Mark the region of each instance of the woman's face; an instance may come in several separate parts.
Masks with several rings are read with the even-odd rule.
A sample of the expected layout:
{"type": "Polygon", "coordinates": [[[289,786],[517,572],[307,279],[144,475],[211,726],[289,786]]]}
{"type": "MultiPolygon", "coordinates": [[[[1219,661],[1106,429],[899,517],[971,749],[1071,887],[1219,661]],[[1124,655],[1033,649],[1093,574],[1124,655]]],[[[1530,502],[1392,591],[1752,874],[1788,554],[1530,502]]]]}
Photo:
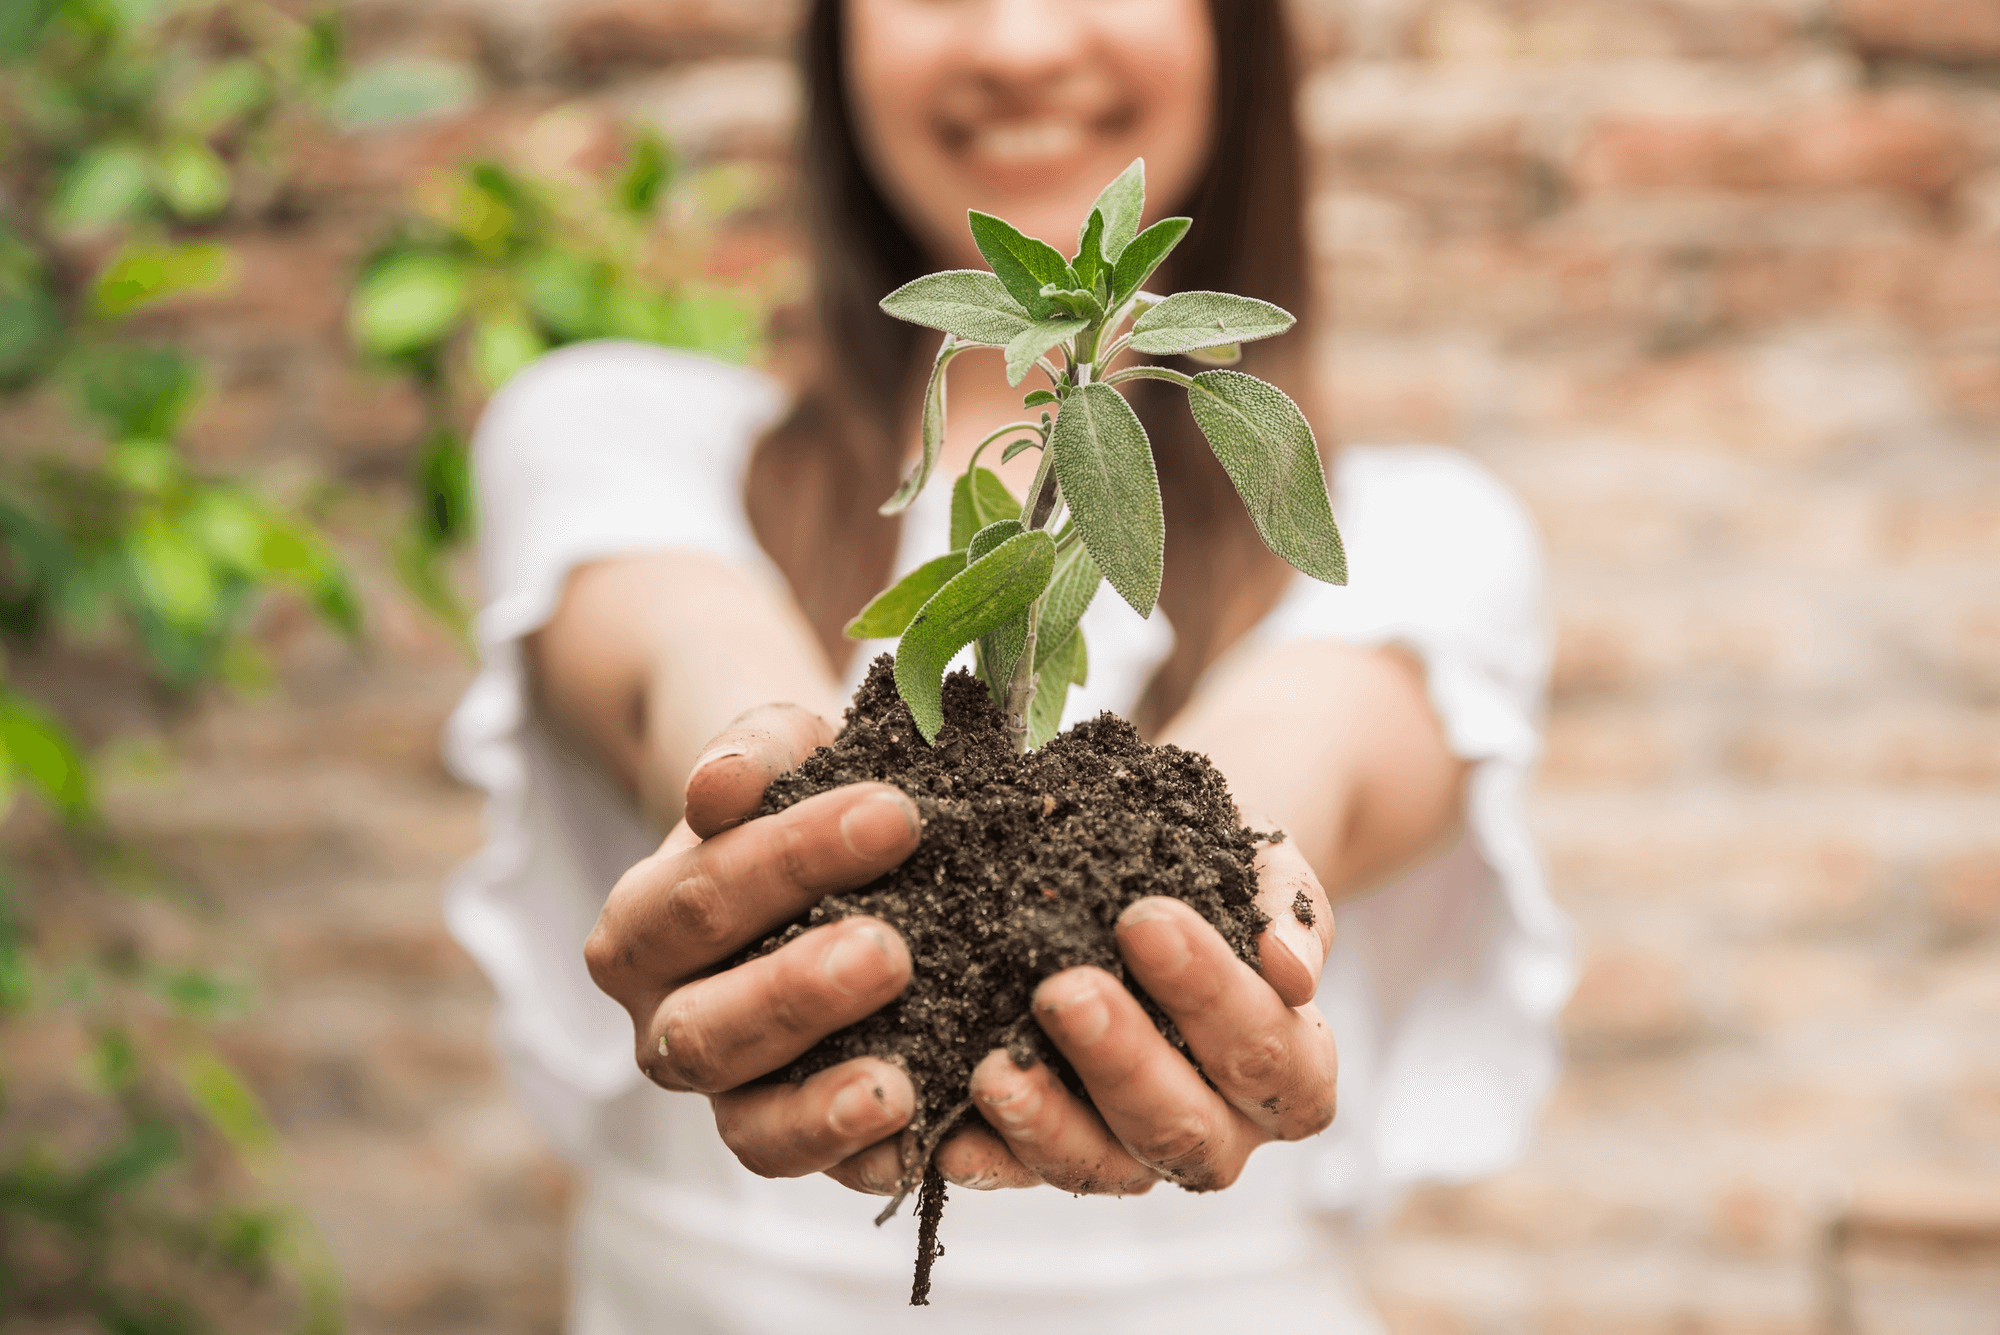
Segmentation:
{"type": "Polygon", "coordinates": [[[1149,217],[1171,211],[1190,191],[1204,163],[1212,123],[1215,51],[1207,0],[849,0],[845,6],[847,81],[862,150],[884,192],[937,262],[958,267],[983,266],[965,225],[968,207],[996,214],[1069,254],[1095,194],[1135,157],[1146,158],[1149,217]]]}

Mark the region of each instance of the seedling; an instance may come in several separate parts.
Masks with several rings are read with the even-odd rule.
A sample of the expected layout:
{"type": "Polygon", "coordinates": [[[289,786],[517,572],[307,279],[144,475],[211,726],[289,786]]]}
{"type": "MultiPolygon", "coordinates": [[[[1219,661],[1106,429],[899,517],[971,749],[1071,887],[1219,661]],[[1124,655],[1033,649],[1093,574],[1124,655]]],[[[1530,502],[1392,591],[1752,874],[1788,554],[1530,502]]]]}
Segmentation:
{"type": "Polygon", "coordinates": [[[1294,316],[1268,302],[1221,292],[1149,293],[1144,286],[1190,228],[1191,219],[1173,216],[1142,230],[1144,160],[1136,160],[1098,195],[1071,259],[988,213],[969,212],[971,236],[992,269],[942,271],[911,281],[881,301],[885,313],[944,333],[921,404],[921,458],[881,512],[897,514],[918,497],[934,470],[946,436],[946,375],[951,361],[971,347],[1003,347],[1010,386],[1039,370],[1050,382],[1022,399],[1040,418],[1012,422],[981,441],[952,493],[950,551],[918,567],[872,601],[845,629],[852,638],[899,638],[894,680],[926,740],[934,742],[943,722],[942,677],[948,662],[968,644],[975,645],[976,672],[1001,706],[1017,753],[1041,745],[1056,733],[1070,686],[1086,680],[1088,657],[1078,622],[1105,579],[1142,618],[1151,615],[1161,588],[1165,532],[1162,497],[1146,431],[1117,385],[1145,378],[1184,387],[1193,415],[1271,551],[1308,575],[1335,585],[1346,583],[1345,559],[1312,429],[1295,403],[1274,385],[1235,370],[1213,369],[1190,375],[1166,366],[1119,362],[1129,353],[1188,358],[1220,369],[1238,362],[1243,343],[1283,334],[1294,316]],[[1039,450],[1040,464],[1025,500],[1017,500],[979,456],[1004,438],[1003,462],[1024,449],[1039,450]]]}

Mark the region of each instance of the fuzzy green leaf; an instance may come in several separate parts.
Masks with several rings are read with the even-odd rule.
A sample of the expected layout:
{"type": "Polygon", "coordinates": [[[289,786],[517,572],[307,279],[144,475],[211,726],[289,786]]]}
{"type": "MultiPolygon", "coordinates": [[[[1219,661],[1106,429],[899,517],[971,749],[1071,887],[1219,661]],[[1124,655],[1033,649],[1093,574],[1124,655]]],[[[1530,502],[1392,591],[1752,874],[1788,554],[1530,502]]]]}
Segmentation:
{"type": "Polygon", "coordinates": [[[981,528],[969,542],[966,555],[968,565],[981,559],[999,546],[1022,532],[1024,527],[1018,517],[995,521],[981,528]]]}
{"type": "Polygon", "coordinates": [[[1308,575],[1332,584],[1346,584],[1347,574],[1342,542],[1331,511],[1323,469],[1311,428],[1294,402],[1276,387],[1246,374],[1219,370],[1195,375],[1188,397],[1193,415],[1246,505],[1261,536],[1272,551],[1308,575]]]}
{"type": "Polygon", "coordinates": [[[879,594],[843,629],[847,637],[857,639],[882,639],[900,636],[923,605],[952,577],[967,567],[967,552],[961,548],[917,567],[890,588],[879,594]]]}
{"type": "MultiPolygon", "coordinates": [[[[979,673],[996,695],[1004,695],[1014,664],[1026,636],[1027,611],[1023,610],[996,629],[978,637],[976,658],[979,673]]],[[[968,560],[975,560],[1022,532],[1024,527],[1020,519],[1004,519],[983,528],[972,540],[968,549],[968,560]]]]}
{"type": "Polygon", "coordinates": [[[1070,268],[1058,251],[1036,238],[1027,237],[1002,219],[972,209],[967,216],[975,243],[1004,287],[1029,314],[1041,318],[1050,313],[1048,304],[1040,295],[1041,287],[1052,282],[1062,287],[1073,286],[1070,268]]]}
{"type": "Polygon", "coordinates": [[[942,725],[942,674],[952,658],[963,646],[998,628],[1027,608],[1047,585],[1054,566],[1055,542],[1045,530],[1017,533],[949,580],[920,610],[900,639],[895,660],[895,675],[899,691],[927,741],[934,741],[942,725]]]}
{"type": "Polygon", "coordinates": [[[946,416],[946,371],[951,360],[971,346],[957,343],[948,333],[938,351],[925,393],[921,423],[921,453],[917,465],[893,495],[878,510],[883,515],[893,515],[905,509],[921,492],[934,468],[944,440],[946,416]]]}
{"type": "Polygon", "coordinates": [[[1142,616],[1149,616],[1158,596],[1163,567],[1164,517],[1158,478],[1145,431],[1135,413],[1116,389],[1098,382],[1067,395],[1052,432],[1051,443],[1057,479],[1090,554],[1122,597],[1142,616]]]}
{"type": "Polygon", "coordinates": [[[1079,235],[1078,250],[1070,265],[1085,287],[1096,290],[1100,277],[1106,277],[1107,291],[1109,267],[1102,252],[1102,242],[1105,224],[1101,211],[1094,207],[1079,235]]]}
{"type": "Polygon", "coordinates": [[[1216,366],[1232,366],[1238,364],[1242,357],[1241,343],[1230,343],[1192,350],[1186,354],[1190,360],[1207,365],[1216,366]]]}
{"type": "Polygon", "coordinates": [[[1031,435],[1010,442],[1003,450],[1001,457],[1001,461],[1003,465],[1027,449],[1040,447],[1040,441],[1031,435]]]}
{"type": "Polygon", "coordinates": [[[1006,348],[1006,370],[1010,386],[1017,386],[1041,357],[1055,347],[1082,332],[1091,322],[1081,317],[1044,320],[1028,326],[1006,348]]]}
{"type": "Polygon", "coordinates": [[[1102,572],[1084,544],[1076,543],[1058,555],[1038,625],[1036,663],[1038,671],[1045,668],[1054,654],[1073,633],[1103,582],[1102,572]]]}
{"type": "Polygon", "coordinates": [[[951,511],[951,544],[954,549],[966,549],[977,532],[1002,519],[1019,518],[1021,505],[995,473],[985,468],[975,467],[960,476],[954,486],[951,511]]]}
{"type": "Polygon", "coordinates": [[[904,285],[880,301],[880,309],[895,318],[952,334],[965,342],[1005,347],[1032,325],[1029,315],[994,274],[981,270],[955,270],[931,274],[904,285]]]}
{"type": "Polygon", "coordinates": [[[1046,389],[1035,389],[1023,397],[1023,408],[1059,403],[1060,399],[1058,394],[1046,389]]]}
{"type": "Polygon", "coordinates": [[[1253,341],[1284,333],[1295,323],[1294,316],[1271,303],[1220,292],[1193,291],[1174,294],[1142,313],[1134,323],[1132,346],[1139,351],[1155,355],[1173,355],[1216,346],[1253,341]]]}
{"type": "Polygon", "coordinates": [[[1175,217],[1162,220],[1137,235],[1118,257],[1114,270],[1112,302],[1115,307],[1143,288],[1154,272],[1189,229],[1192,220],[1184,217],[1175,217]]]}
{"type": "Polygon", "coordinates": [[[1043,746],[1057,734],[1071,684],[1082,684],[1087,674],[1087,657],[1083,635],[1074,629],[1057,647],[1038,670],[1036,693],[1029,709],[1029,744],[1031,748],[1043,746]]]}
{"type": "Polygon", "coordinates": [[[1101,252],[1106,263],[1115,265],[1138,232],[1144,209],[1144,160],[1138,158],[1103,190],[1094,202],[1094,210],[1104,217],[1101,252]]]}

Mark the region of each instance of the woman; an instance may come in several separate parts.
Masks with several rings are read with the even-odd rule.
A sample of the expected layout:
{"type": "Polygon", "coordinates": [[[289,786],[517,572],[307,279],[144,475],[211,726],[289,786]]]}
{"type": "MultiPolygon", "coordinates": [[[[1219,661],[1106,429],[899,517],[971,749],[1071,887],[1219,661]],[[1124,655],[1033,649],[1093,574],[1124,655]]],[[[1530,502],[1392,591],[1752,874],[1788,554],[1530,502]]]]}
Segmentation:
{"type": "MultiPolygon", "coordinates": [[[[913,1093],[899,1068],[864,1058],[783,1087],[747,1083],[899,993],[911,963],[888,924],[849,918],[736,970],[713,966],[823,894],[864,883],[908,856],[919,836],[913,804],[887,785],[855,785],[746,825],[766,782],[824,740],[864,662],[838,629],[890,576],[943,549],[945,487],[932,487],[899,525],[874,513],[915,449],[915,385],[931,347],[874,309],[880,296],[920,272],[980,264],[964,226],[969,205],[1060,243],[1113,174],[1144,156],[1154,214],[1191,213],[1195,230],[1153,287],[1240,291],[1309,315],[1298,144],[1282,14],[1274,0],[819,0],[805,30],[806,173],[821,300],[815,363],[791,399],[764,377],[660,349],[604,343],[554,353],[496,396],[477,437],[488,603],[479,624],[487,665],[453,721],[453,760],[493,795],[493,836],[452,890],[451,923],[500,991],[502,1039],[524,1094],[582,1169],[571,1327],[578,1332],[931,1329],[1183,1330],[1297,1319],[1313,1330],[1374,1330],[1348,1279],[1338,1219],[1383,1210],[1410,1181],[1485,1173],[1519,1153],[1556,1065],[1549,1025],[1572,974],[1566,929],[1544,894],[1519,811],[1547,657],[1535,539],[1512,499],[1471,463],[1439,451],[1344,450],[1331,476],[1355,580],[1350,590],[1298,581],[1265,550],[1183,409],[1135,395],[1158,455],[1170,533],[1161,613],[1145,623],[1107,596],[1085,616],[1093,667],[1067,718],[1113,708],[1216,761],[1243,807],[1292,836],[1259,856],[1261,896],[1274,917],[1253,973],[1177,900],[1142,900],[1118,924],[1129,971],[1179,1023],[1213,1088],[1160,1039],[1121,984],[1095,969],[1056,974],[1035,994],[1036,1017],[1091,1090],[1095,1109],[995,1052],[974,1073],[978,1121],[938,1151],[955,1194],[931,1312],[904,1309],[912,1224],[871,1230],[861,1193],[890,1191],[913,1093]],[[1293,916],[1300,888],[1319,911],[1293,916]]],[[[950,472],[990,428],[1020,415],[996,354],[969,354],[953,368],[950,472]]],[[[1253,350],[1250,368],[1310,403],[1301,330],[1253,350]]],[[[1006,476],[1019,495],[1034,464],[1023,455],[1006,476]]]]}

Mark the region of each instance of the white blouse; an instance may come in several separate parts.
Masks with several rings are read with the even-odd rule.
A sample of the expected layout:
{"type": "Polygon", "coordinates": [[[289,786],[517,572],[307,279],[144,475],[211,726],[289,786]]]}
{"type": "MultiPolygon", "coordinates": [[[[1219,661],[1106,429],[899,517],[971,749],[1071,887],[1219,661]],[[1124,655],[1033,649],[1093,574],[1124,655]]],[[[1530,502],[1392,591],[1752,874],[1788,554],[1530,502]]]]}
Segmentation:
{"type": "MultiPolygon", "coordinates": [[[[778,386],[760,374],[654,346],[605,341],[555,351],[517,376],[492,400],[475,438],[485,604],[477,622],[484,666],[452,718],[445,747],[454,771],[489,794],[488,843],[451,882],[446,911],[453,934],[485,969],[498,995],[498,1038],[524,1100],[583,1175],[570,1329],[583,1335],[695,1331],[992,1330],[1213,1330],[1296,1317],[1318,1332],[1377,1330],[1346,1278],[1344,1248],[1325,1216],[1380,1217],[1412,1183],[1488,1175],[1522,1153],[1559,1066],[1554,1020],[1575,979],[1572,930],[1550,899],[1523,813],[1551,647],[1541,561],[1531,520],[1494,477],[1462,455],[1431,448],[1343,448],[1331,476],[1352,579],[1344,588],[1299,578],[1255,633],[1267,640],[1398,644],[1417,654],[1453,750],[1474,764],[1462,836],[1448,852],[1340,910],[1319,1000],[1341,1046],[1339,1114],[1331,1130],[1304,1144],[1264,1146],[1231,1190],[1197,1197],[1162,1185],[1141,1198],[1072,1198],[1051,1190],[951,1194],[930,1310],[904,1309],[915,1243],[911,1210],[879,1231],[868,1223],[880,1204],[820,1178],[768,1182],[740,1167],[717,1138],[704,1099],[656,1091],[635,1068],[628,1016],[588,980],[581,949],[610,885],[659,839],[604,770],[540,724],[526,692],[520,641],[551,616],[570,570],[595,558],[668,549],[702,553],[777,582],[743,515],[742,480],[751,444],[784,406],[778,386]]],[[[1107,593],[1089,608],[1090,682],[1071,697],[1064,722],[1130,707],[1173,641],[1162,614],[1144,621],[1107,593]]],[[[905,518],[897,573],[946,548],[949,480],[931,486],[905,518]]],[[[854,678],[882,647],[856,654],[854,678]]]]}

